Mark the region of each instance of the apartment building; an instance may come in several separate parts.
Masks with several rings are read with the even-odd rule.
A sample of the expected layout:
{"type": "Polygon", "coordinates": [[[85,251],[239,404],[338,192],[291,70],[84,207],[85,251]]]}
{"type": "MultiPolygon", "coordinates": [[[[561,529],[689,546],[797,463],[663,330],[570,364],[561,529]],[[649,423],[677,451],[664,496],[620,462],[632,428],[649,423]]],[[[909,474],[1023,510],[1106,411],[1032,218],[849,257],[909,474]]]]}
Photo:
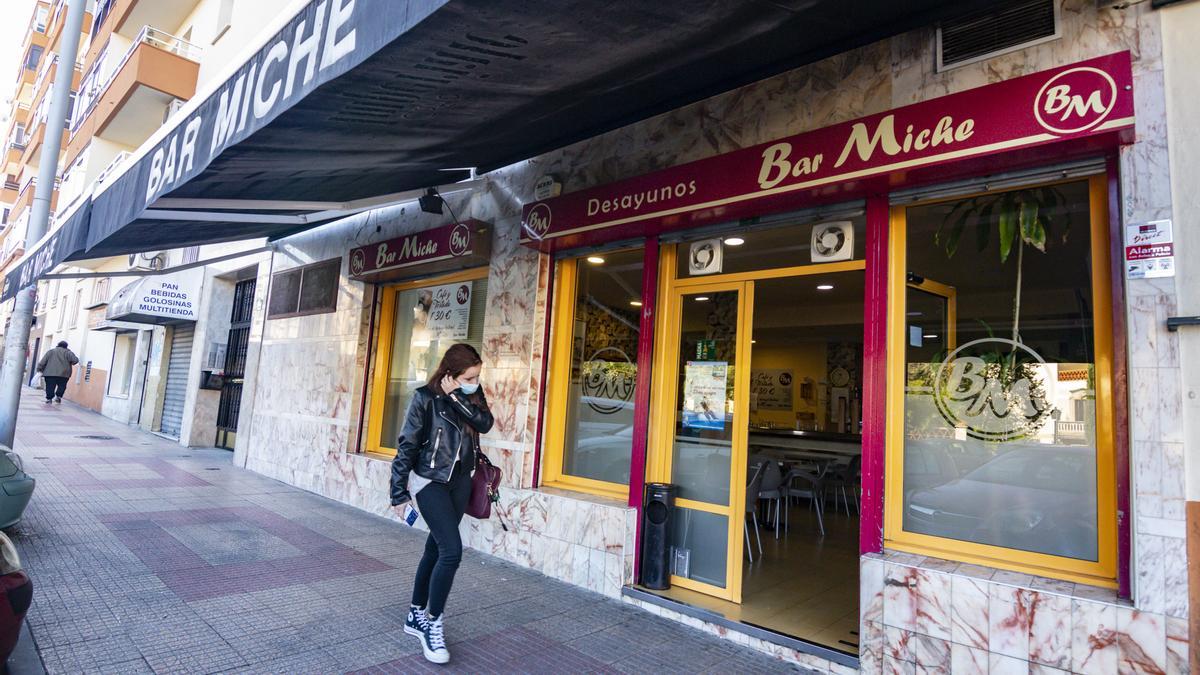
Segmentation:
{"type": "MultiPolygon", "coordinates": [[[[261,240],[228,245],[200,246],[78,261],[59,266],[54,273],[71,276],[40,281],[28,354],[31,365],[49,345],[65,339],[81,358],[65,398],[108,416],[195,445],[232,444],[232,434],[218,434],[217,422],[236,429],[236,382],[204,390],[202,365],[223,373],[234,287],[241,277],[255,278],[258,258],[236,254],[261,248],[261,240]],[[163,304],[160,312],[138,312],[137,298],[150,293],[186,296],[163,304]],[[205,259],[234,257],[213,265],[199,264],[205,259]],[[208,321],[209,310],[224,320],[208,321]]],[[[136,150],[168,122],[205,82],[220,75],[245,44],[286,0],[90,0],[87,9],[72,83],[73,99],[63,139],[48,237],[87,203],[93,194],[119,171],[136,150]]],[[[8,224],[0,235],[0,273],[10,273],[26,249],[25,236],[42,149],[51,83],[57,75],[67,1],[39,2],[29,24],[4,154],[5,187],[0,204],[11,203],[8,224]]],[[[6,324],[13,302],[0,304],[0,320],[6,324]]]]}
{"type": "MultiPolygon", "coordinates": [[[[7,267],[25,251],[24,236],[35,192],[38,168],[42,160],[45,137],[45,120],[48,112],[51,86],[58,72],[58,55],[62,39],[65,3],[37,2],[30,17],[19,17],[28,23],[22,44],[13,94],[6,113],[3,153],[0,171],[4,177],[3,188],[0,192],[0,204],[6,205],[7,215],[4,228],[0,233],[0,265],[7,267]]],[[[80,67],[79,61],[72,68],[72,90],[77,89],[80,67]]],[[[90,29],[90,22],[85,20],[85,30],[90,29]]],[[[57,206],[57,192],[51,206],[57,206]]]]}

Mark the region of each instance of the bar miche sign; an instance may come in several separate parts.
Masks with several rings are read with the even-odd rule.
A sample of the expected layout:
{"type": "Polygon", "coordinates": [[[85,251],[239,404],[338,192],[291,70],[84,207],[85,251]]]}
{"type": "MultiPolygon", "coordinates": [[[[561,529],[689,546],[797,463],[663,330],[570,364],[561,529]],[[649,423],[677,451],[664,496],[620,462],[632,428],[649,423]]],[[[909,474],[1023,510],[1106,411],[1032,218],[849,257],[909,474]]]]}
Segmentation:
{"type": "Polygon", "coordinates": [[[485,265],[490,251],[490,229],[482,221],[469,220],[459,223],[454,223],[355,248],[350,252],[349,277],[360,280],[375,281],[425,273],[437,267],[436,271],[472,266],[482,260],[485,265]]]}
{"type": "Polygon", "coordinates": [[[37,279],[65,260],[78,258],[86,246],[87,228],[91,207],[90,201],[85,199],[79,207],[67,217],[63,225],[43,237],[39,242],[35,243],[23,260],[10,273],[5,276],[0,294],[0,302],[5,302],[15,297],[20,290],[29,286],[37,279]]]}
{"type": "Polygon", "coordinates": [[[1074,138],[1133,128],[1134,118],[1130,53],[1122,52],[973,89],[626,180],[528,204],[523,211],[523,242],[538,242],[608,228],[622,228],[624,235],[680,229],[706,222],[726,221],[761,214],[762,201],[827,185],[1074,138]]]}
{"type": "Polygon", "coordinates": [[[227,148],[241,142],[322,85],[350,70],[439,8],[447,0],[314,0],[295,15],[290,22],[128,171],[119,177],[114,185],[97,196],[88,244],[91,248],[140,215],[152,202],[195,177],[227,148]]]}

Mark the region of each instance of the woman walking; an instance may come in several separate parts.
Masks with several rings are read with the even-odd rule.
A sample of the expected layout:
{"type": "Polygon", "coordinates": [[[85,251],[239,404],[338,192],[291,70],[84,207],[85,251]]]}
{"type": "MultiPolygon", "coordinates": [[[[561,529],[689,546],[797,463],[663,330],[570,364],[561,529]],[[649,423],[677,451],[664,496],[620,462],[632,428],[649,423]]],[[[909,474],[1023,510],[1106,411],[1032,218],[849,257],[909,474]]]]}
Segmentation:
{"type": "Polygon", "coordinates": [[[479,445],[478,436],[491,430],[494,421],[479,383],[482,359],[472,346],[460,343],[450,347],[427,384],[416,391],[407,411],[393,464],[390,489],[391,503],[400,517],[411,500],[431,531],[416,573],[410,610],[404,631],[420,638],[425,658],[436,664],[450,661],[443,630],[443,612],[462,554],[462,544],[458,528],[468,503],[479,445]]]}

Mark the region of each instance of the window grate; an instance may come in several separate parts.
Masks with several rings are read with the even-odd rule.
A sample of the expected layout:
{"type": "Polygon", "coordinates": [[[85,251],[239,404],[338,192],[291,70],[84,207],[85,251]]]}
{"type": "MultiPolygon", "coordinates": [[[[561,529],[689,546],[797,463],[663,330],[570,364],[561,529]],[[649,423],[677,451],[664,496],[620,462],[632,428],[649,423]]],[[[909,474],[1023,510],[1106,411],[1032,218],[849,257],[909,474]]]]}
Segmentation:
{"type": "Polygon", "coordinates": [[[939,70],[977,61],[1059,37],[1059,31],[1056,0],[1026,0],[999,8],[994,8],[973,12],[943,23],[938,27],[938,60],[939,70]]]}

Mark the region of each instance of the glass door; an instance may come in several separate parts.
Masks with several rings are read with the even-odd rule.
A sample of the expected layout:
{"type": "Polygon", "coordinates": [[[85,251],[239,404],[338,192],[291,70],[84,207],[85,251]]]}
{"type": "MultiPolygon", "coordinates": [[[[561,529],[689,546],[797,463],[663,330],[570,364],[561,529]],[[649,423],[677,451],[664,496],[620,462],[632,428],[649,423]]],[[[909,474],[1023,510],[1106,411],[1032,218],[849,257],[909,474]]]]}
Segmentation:
{"type": "Polygon", "coordinates": [[[671,567],[673,584],[738,602],[741,594],[740,568],[745,489],[739,468],[746,463],[749,369],[739,365],[749,363],[750,337],[746,327],[751,325],[753,281],[694,285],[669,293],[665,315],[667,320],[659,388],[662,415],[673,415],[673,420],[661,419],[656,436],[660,466],[655,473],[678,486],[673,526],[671,567]]]}

